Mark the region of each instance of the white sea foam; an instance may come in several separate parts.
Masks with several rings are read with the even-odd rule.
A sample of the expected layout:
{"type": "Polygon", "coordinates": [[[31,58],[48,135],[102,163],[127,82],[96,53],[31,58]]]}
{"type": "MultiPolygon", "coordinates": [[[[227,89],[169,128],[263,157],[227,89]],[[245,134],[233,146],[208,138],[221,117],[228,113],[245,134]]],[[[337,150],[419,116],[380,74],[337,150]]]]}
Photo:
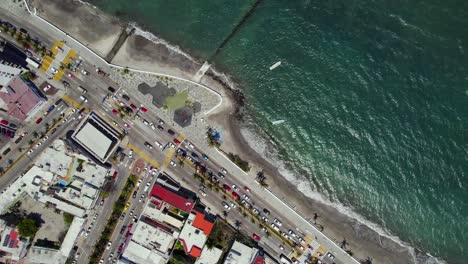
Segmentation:
{"type": "MultiPolygon", "coordinates": [[[[279,158],[276,148],[271,147],[275,142],[269,142],[252,129],[244,128],[240,131],[251,147],[266,159],[274,164],[278,164],[279,172],[289,181],[296,185],[300,191],[310,198],[332,207],[336,209],[340,212],[354,219],[360,223],[369,227],[381,236],[385,237],[406,248],[410,251],[416,263],[427,264],[446,263],[426,253],[430,257],[421,260],[417,260],[415,249],[410,245],[402,240],[397,236],[393,235],[387,230],[368,220],[354,211],[349,207],[337,202],[333,202],[316,191],[314,191],[315,187],[312,182],[305,178],[300,178],[297,173],[288,169],[285,162],[279,158]]],[[[144,30],[140,27],[134,21],[129,24],[135,28],[135,34],[143,37],[157,44],[162,44],[174,52],[184,56],[195,63],[200,63],[187,53],[183,51],[177,46],[173,45],[150,32],[144,30]]],[[[236,86],[229,76],[224,73],[220,73],[213,68],[211,68],[214,74],[223,79],[230,87],[235,88],[236,86]]],[[[425,36],[426,32],[416,26],[409,24],[398,15],[390,14],[390,17],[398,19],[402,25],[407,26],[419,31],[425,36]]],[[[96,8],[97,7],[85,1],[77,0],[79,2],[96,8]]]]}
{"type": "Polygon", "coordinates": [[[193,62],[198,63],[194,58],[187,53],[180,49],[180,47],[176,45],[174,45],[150,32],[142,29],[136,22],[130,22],[129,25],[135,28],[135,33],[133,34],[141,36],[151,41],[156,44],[161,44],[165,46],[170,50],[187,58],[193,62]]]}
{"type": "MultiPolygon", "coordinates": [[[[287,168],[286,162],[280,159],[276,147],[272,147],[276,143],[268,141],[256,131],[252,128],[241,128],[242,135],[248,143],[255,151],[272,164],[276,164],[279,171],[283,177],[294,185],[297,186],[298,190],[308,197],[328,206],[333,207],[341,213],[355,220],[359,223],[368,227],[373,230],[379,235],[393,241],[403,247],[408,249],[413,258],[415,263],[426,264],[447,263],[426,253],[427,257],[423,259],[418,258],[414,247],[403,241],[398,236],[391,234],[390,231],[367,219],[363,216],[357,213],[350,207],[337,202],[332,202],[329,198],[325,197],[320,193],[314,190],[317,189],[310,180],[304,177],[299,177],[297,173],[287,168]]],[[[308,167],[302,169],[309,171],[308,167]]]]}

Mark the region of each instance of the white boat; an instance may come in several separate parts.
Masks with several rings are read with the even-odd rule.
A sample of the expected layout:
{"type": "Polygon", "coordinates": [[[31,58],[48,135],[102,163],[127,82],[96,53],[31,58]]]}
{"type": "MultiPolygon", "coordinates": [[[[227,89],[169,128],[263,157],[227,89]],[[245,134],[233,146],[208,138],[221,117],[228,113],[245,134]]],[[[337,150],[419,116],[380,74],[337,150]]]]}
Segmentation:
{"type": "Polygon", "coordinates": [[[268,69],[273,70],[276,68],[281,65],[281,61],[279,61],[274,64],[268,69]]]}
{"type": "Polygon", "coordinates": [[[285,122],[285,120],[277,120],[272,122],[273,125],[277,125],[285,122]]]}

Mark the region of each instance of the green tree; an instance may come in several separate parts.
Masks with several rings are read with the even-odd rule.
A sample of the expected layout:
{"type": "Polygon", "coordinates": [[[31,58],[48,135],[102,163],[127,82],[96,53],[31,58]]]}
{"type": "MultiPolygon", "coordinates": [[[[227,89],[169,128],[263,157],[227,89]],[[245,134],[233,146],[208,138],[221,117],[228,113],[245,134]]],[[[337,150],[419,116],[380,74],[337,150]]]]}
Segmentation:
{"type": "Polygon", "coordinates": [[[70,225],[73,222],[74,216],[68,213],[63,213],[63,217],[66,224],[70,225]]]}
{"type": "Polygon", "coordinates": [[[38,132],[37,131],[33,131],[32,135],[33,135],[34,138],[37,138],[38,136],[38,132]]]}
{"type": "Polygon", "coordinates": [[[21,220],[19,224],[18,223],[18,228],[20,236],[25,237],[34,237],[38,229],[38,226],[35,220],[27,218],[22,220],[21,220]]]}

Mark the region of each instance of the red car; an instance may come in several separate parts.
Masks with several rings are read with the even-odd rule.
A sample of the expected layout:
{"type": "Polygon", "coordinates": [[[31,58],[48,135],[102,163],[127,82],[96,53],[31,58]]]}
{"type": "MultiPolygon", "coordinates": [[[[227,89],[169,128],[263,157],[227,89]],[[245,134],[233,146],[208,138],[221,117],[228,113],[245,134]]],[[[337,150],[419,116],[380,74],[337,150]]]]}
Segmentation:
{"type": "Polygon", "coordinates": [[[233,191],[232,194],[236,199],[240,199],[240,197],[237,193],[233,191]]]}
{"type": "Polygon", "coordinates": [[[41,123],[43,119],[42,118],[38,118],[36,121],[36,125],[37,124],[41,123]]]}
{"type": "Polygon", "coordinates": [[[112,113],[116,115],[118,114],[118,111],[114,109],[112,109],[112,113]]]}
{"type": "Polygon", "coordinates": [[[181,144],[180,143],[180,141],[176,139],[174,139],[173,142],[177,145],[181,144]]]}
{"type": "Polygon", "coordinates": [[[222,186],[226,189],[224,190],[231,191],[231,187],[229,185],[225,184],[222,186]]]}
{"type": "Polygon", "coordinates": [[[140,110],[145,113],[147,112],[147,109],[145,107],[141,107],[140,110]]]}
{"type": "Polygon", "coordinates": [[[260,237],[256,234],[254,234],[253,233],[252,238],[258,241],[260,241],[260,237]]]}
{"type": "Polygon", "coordinates": [[[250,193],[252,191],[246,186],[244,186],[244,190],[250,193]]]}
{"type": "Polygon", "coordinates": [[[129,129],[132,127],[128,124],[126,123],[125,123],[124,122],[124,126],[129,129]]]}
{"type": "Polygon", "coordinates": [[[5,120],[1,120],[0,123],[3,125],[8,125],[9,123],[9,122],[5,120]]]}
{"type": "Polygon", "coordinates": [[[135,110],[136,112],[137,108],[134,104],[130,104],[130,107],[134,110],[135,110]]]}
{"type": "Polygon", "coordinates": [[[118,172],[116,171],[115,170],[112,176],[112,179],[116,179],[118,172]]]}
{"type": "Polygon", "coordinates": [[[256,241],[260,241],[260,237],[254,233],[252,236],[252,238],[256,240],[256,241]]]}

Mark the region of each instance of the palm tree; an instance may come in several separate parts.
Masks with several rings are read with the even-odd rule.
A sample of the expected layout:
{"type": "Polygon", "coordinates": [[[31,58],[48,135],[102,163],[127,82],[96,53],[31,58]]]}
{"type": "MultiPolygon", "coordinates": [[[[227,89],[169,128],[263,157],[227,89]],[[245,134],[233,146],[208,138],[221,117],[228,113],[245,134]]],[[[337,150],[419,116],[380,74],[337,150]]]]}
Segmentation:
{"type": "Polygon", "coordinates": [[[339,246],[341,246],[339,247],[346,250],[346,248],[349,244],[346,239],[347,238],[342,238],[344,239],[340,242],[339,246]]]}
{"type": "Polygon", "coordinates": [[[239,231],[240,228],[242,224],[242,222],[236,219],[234,224],[237,230],[239,231]]]}

